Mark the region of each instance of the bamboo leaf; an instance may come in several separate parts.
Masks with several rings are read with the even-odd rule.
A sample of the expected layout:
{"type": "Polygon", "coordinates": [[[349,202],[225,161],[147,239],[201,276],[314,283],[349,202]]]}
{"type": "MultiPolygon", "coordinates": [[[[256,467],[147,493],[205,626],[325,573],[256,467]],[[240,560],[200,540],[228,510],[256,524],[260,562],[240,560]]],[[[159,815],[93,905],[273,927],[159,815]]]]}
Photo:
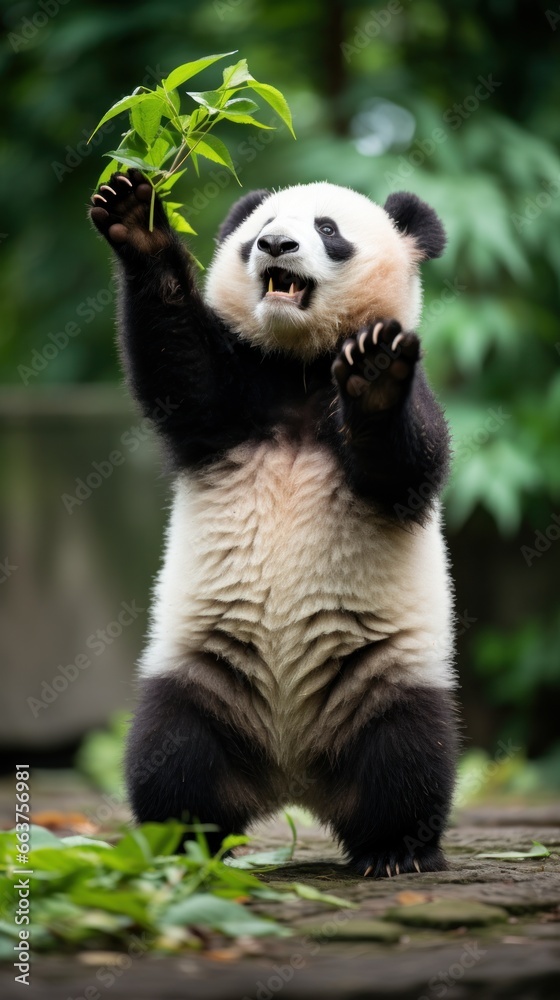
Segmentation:
{"type": "Polygon", "coordinates": [[[123,112],[137,106],[142,103],[152,98],[152,92],[131,95],[123,98],[114,104],[109,110],[101,119],[92,133],[88,141],[94,136],[101,126],[114,117],[123,112]]]}
{"type": "Polygon", "coordinates": [[[171,211],[169,214],[169,222],[176,231],[186,233],[192,235],[196,235],[196,231],[192,228],[185,218],[177,211],[171,211]]]}
{"type": "Polygon", "coordinates": [[[252,100],[245,98],[234,98],[227,101],[223,106],[223,110],[227,110],[230,115],[233,115],[237,113],[244,114],[250,114],[256,110],[258,110],[258,105],[252,100]]]}
{"type": "Polygon", "coordinates": [[[330,894],[324,893],[312,886],[299,883],[294,883],[287,886],[294,891],[300,898],[320,902],[337,907],[344,908],[356,908],[356,904],[336,896],[330,894]]]}
{"type": "Polygon", "coordinates": [[[211,113],[219,113],[225,101],[226,94],[219,91],[208,91],[206,92],[188,92],[188,96],[205,108],[211,113]]]}
{"type": "Polygon", "coordinates": [[[235,112],[230,114],[229,112],[221,111],[218,120],[225,119],[230,120],[238,124],[246,124],[254,126],[261,129],[270,130],[275,130],[274,126],[267,125],[261,122],[249,115],[235,112]]]}
{"type": "Polygon", "coordinates": [[[235,50],[231,52],[208,56],[194,61],[185,63],[173,70],[162,83],[167,91],[173,90],[217,61],[230,55],[235,54],[235,50]]]}
{"type": "Polygon", "coordinates": [[[236,87],[245,82],[252,80],[251,74],[249,72],[246,59],[241,59],[234,65],[227,67],[223,70],[223,83],[221,89],[229,89],[236,87]]]}
{"type": "Polygon", "coordinates": [[[155,96],[148,100],[143,102],[131,109],[131,122],[135,130],[149,147],[151,146],[157,135],[161,121],[163,108],[161,99],[155,96]]]}
{"type": "Polygon", "coordinates": [[[202,156],[225,167],[230,170],[237,179],[235,167],[228,149],[222,141],[213,135],[205,134],[203,138],[195,132],[189,136],[189,145],[192,145],[195,150],[195,155],[202,156]]]}
{"type": "Polygon", "coordinates": [[[248,87],[263,98],[273,109],[287,126],[295,139],[295,134],[293,129],[292,116],[288,103],[280,91],[268,84],[262,84],[252,80],[248,87]]]}
{"type": "Polygon", "coordinates": [[[133,151],[126,149],[117,149],[102,155],[113,157],[119,163],[145,171],[152,172],[159,170],[159,166],[150,163],[140,157],[133,151]]]}
{"type": "Polygon", "coordinates": [[[545,846],[538,842],[533,841],[533,846],[528,852],[516,851],[510,851],[492,852],[477,854],[476,857],[480,859],[517,860],[523,860],[527,859],[532,860],[540,858],[545,858],[550,856],[550,852],[545,846]]]}

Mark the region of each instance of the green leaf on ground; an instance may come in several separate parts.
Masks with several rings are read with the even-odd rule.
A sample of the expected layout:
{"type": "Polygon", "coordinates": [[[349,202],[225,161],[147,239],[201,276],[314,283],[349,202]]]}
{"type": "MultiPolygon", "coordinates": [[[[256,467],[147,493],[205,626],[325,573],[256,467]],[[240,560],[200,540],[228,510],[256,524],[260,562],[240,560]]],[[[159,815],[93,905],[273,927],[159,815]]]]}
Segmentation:
{"type": "Polygon", "coordinates": [[[504,851],[481,853],[474,856],[479,859],[523,860],[527,859],[532,860],[540,858],[545,858],[550,856],[550,852],[545,846],[538,842],[533,841],[533,847],[528,851],[504,851]]]}

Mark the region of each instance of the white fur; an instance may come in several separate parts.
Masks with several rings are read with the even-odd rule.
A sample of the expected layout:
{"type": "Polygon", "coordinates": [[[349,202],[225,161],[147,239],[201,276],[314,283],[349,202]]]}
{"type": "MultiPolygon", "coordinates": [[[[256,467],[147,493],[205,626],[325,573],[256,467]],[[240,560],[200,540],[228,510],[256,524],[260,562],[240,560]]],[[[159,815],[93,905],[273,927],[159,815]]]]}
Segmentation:
{"type": "Polygon", "coordinates": [[[207,274],[205,300],[242,337],[270,350],[279,348],[309,359],[320,351],[333,349],[342,337],[355,334],[361,327],[377,318],[395,318],[407,329],[413,329],[419,320],[422,297],[418,268],[420,257],[412,238],[400,233],[384,209],[359,193],[325,182],[288,188],[268,196],[219,247],[207,274]],[[256,245],[257,237],[271,234],[288,236],[299,244],[299,251],[282,256],[276,263],[303,277],[310,277],[318,283],[309,308],[303,311],[292,305],[263,298],[262,273],[271,260],[256,245]],[[314,224],[315,219],[326,216],[335,220],[342,236],[355,245],[357,252],[347,263],[330,260],[314,224]],[[243,261],[239,249],[249,241],[253,242],[249,263],[243,261]]]}
{"type": "MultiPolygon", "coordinates": [[[[452,600],[446,552],[436,511],[425,526],[395,523],[352,494],[334,452],[312,439],[295,441],[278,431],[275,440],[242,444],[217,463],[198,473],[183,473],[177,480],[164,565],[157,582],[150,641],[141,663],[144,676],[172,673],[206,689],[244,729],[251,730],[286,769],[310,748],[331,750],[353,726],[365,721],[377,696],[401,686],[452,687],[452,600]],[[214,660],[200,661],[202,652],[219,654],[252,682],[241,686],[214,660]],[[342,658],[367,645],[371,651],[345,674],[342,658]]],[[[399,233],[386,212],[360,194],[327,183],[294,187],[269,196],[219,248],[207,277],[206,300],[239,335],[270,350],[283,349],[309,359],[379,317],[396,318],[409,330],[418,322],[421,300],[417,250],[412,239],[399,233]],[[281,299],[263,298],[262,274],[270,261],[255,245],[259,234],[281,234],[297,241],[300,250],[281,258],[281,266],[318,283],[309,308],[306,312],[281,299]],[[333,217],[342,235],[358,250],[348,263],[330,260],[315,226],[316,217],[333,217]],[[250,240],[253,244],[248,263],[244,262],[239,249],[250,240]]]]}
{"type": "Polygon", "coordinates": [[[225,654],[235,667],[247,674],[264,700],[260,721],[269,746],[280,761],[288,761],[321,731],[323,737],[333,739],[344,718],[345,706],[371,690],[373,681],[382,677],[393,685],[451,687],[452,612],[446,553],[436,514],[426,527],[395,525],[353,496],[332,453],[322,445],[289,441],[280,436],[276,441],[242,445],[233,450],[226,461],[197,474],[183,474],[178,479],[168,535],[165,563],[157,582],[151,641],[143,657],[142,672],[147,675],[180,671],[187,653],[203,650],[225,654]],[[318,713],[317,693],[336,675],[339,658],[377,640],[388,640],[367,665],[350,678],[328,709],[318,713]],[[250,655],[236,644],[252,643],[255,649],[250,655]]]}

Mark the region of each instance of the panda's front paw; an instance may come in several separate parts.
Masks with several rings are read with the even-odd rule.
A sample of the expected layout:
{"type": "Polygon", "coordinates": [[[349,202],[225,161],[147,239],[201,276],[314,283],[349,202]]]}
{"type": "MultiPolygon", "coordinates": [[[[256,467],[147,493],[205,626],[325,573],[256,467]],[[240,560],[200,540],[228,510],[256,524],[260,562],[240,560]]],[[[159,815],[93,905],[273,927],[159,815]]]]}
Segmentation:
{"type": "Polygon", "coordinates": [[[172,241],[172,231],[159,198],[155,197],[153,228],[150,232],[150,208],[153,191],[152,185],[139,170],[131,169],[126,172],[115,172],[108,182],[101,185],[91,199],[90,218],[98,230],[109,242],[117,252],[124,253],[129,249],[145,254],[154,254],[159,252],[172,241]]]}
{"type": "Polygon", "coordinates": [[[402,331],[400,323],[395,319],[377,321],[360,331],[357,336],[347,339],[342,346],[340,353],[333,364],[332,372],[342,395],[360,401],[367,411],[380,411],[390,408],[403,398],[416,363],[420,356],[420,343],[416,334],[402,331]]]}
{"type": "Polygon", "coordinates": [[[403,847],[377,852],[354,861],[354,866],[358,874],[365,877],[380,878],[389,878],[405,874],[442,871],[449,869],[441,848],[431,845],[422,845],[415,853],[403,847]]]}

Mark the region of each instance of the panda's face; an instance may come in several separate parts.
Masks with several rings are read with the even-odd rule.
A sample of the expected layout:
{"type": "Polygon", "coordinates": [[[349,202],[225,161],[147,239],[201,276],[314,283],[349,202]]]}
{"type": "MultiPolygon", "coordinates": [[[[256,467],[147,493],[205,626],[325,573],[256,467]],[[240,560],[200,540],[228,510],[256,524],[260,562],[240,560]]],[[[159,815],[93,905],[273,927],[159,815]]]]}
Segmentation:
{"type": "Polygon", "coordinates": [[[342,339],[378,317],[396,318],[409,330],[417,323],[421,305],[421,289],[417,265],[424,256],[415,237],[399,230],[387,211],[356,192],[324,182],[290,188],[264,197],[238,224],[234,208],[228,232],[217,250],[207,276],[206,301],[239,336],[269,350],[284,350],[309,359],[324,351],[334,351],[342,339]]]}

